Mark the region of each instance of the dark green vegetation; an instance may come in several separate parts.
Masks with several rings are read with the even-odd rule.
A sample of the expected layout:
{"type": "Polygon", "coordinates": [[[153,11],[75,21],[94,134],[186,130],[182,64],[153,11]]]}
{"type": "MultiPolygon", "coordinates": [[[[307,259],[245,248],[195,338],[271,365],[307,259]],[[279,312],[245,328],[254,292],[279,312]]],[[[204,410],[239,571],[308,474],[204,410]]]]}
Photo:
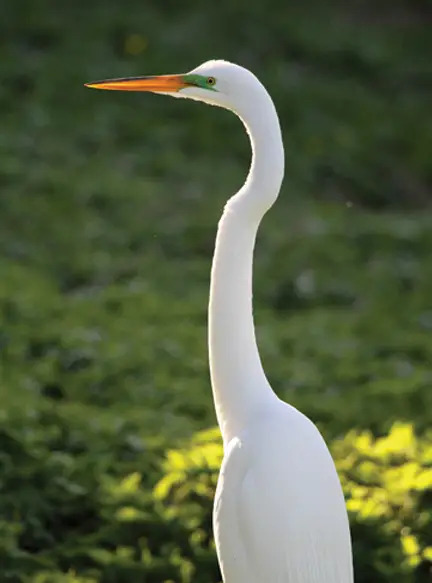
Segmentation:
{"type": "Polygon", "coordinates": [[[211,539],[210,512],[221,449],[217,431],[200,432],[215,425],[206,361],[206,308],[210,261],[217,220],[226,198],[243,182],[250,150],[240,124],[229,112],[158,96],[93,92],[82,87],[83,82],[112,76],[186,71],[209,57],[223,57],[253,68],[270,89],[280,113],[287,149],[287,175],[278,205],[265,219],[258,243],[255,273],[256,326],[265,367],[276,391],[316,421],[331,444],[345,488],[352,521],[357,583],[411,583],[429,581],[432,552],[432,445],[427,433],[432,407],[432,238],[430,200],[432,180],[431,54],[429,2],[357,2],[327,9],[317,2],[250,1],[246,3],[160,2],[99,0],[66,2],[22,0],[3,5],[0,23],[2,127],[0,137],[0,359],[0,582],[56,583],[217,582],[219,578],[211,539]]]}

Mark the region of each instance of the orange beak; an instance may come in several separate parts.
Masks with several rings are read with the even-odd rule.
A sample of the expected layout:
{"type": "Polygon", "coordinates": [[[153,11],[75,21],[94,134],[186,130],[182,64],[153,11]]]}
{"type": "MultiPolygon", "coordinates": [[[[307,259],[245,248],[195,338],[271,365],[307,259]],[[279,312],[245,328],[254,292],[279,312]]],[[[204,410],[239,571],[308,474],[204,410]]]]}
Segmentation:
{"type": "Polygon", "coordinates": [[[158,92],[176,92],[192,84],[186,82],[183,75],[162,75],[160,76],[137,77],[123,78],[119,78],[88,83],[85,84],[86,87],[108,90],[131,91],[158,92]]]}

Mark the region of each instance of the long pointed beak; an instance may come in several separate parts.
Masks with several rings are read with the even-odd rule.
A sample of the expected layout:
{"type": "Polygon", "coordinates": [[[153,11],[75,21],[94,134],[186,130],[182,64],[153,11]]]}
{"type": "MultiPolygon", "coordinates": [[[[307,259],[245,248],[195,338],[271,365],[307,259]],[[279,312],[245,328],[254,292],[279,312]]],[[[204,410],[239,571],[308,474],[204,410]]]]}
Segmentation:
{"type": "Polygon", "coordinates": [[[119,78],[86,83],[85,86],[91,88],[108,90],[131,91],[160,92],[176,92],[190,85],[185,79],[183,75],[163,75],[159,76],[136,77],[124,78],[119,78]]]}

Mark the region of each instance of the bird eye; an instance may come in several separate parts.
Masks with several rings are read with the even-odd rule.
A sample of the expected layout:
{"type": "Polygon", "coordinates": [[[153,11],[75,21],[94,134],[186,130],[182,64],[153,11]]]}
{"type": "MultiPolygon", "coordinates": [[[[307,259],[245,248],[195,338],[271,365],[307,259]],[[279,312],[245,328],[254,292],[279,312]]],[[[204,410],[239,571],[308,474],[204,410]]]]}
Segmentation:
{"type": "Polygon", "coordinates": [[[216,82],[216,79],[213,77],[208,77],[207,80],[207,84],[211,86],[214,86],[216,82]]]}

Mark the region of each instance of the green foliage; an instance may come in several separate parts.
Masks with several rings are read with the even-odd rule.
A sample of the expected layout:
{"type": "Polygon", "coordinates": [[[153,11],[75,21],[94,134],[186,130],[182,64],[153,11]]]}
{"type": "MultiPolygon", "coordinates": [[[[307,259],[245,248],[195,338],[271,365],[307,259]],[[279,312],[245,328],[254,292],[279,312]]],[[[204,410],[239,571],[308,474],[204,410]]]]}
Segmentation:
{"type": "MultiPolygon", "coordinates": [[[[370,432],[351,431],[342,439],[334,441],[332,450],[346,495],[351,524],[355,557],[356,580],[360,583],[396,581],[406,583],[429,581],[432,549],[432,515],[430,501],[432,494],[432,434],[421,438],[415,435],[411,424],[395,424],[387,435],[375,439],[370,432]]],[[[218,471],[222,457],[222,447],[218,432],[214,430],[198,434],[185,448],[168,452],[165,467],[165,474],[154,490],[155,498],[163,503],[168,516],[177,520],[186,527],[188,539],[194,543],[195,565],[199,556],[205,558],[195,575],[194,582],[215,581],[214,547],[208,536],[211,511],[218,471]]],[[[187,546],[179,541],[179,551],[187,546]]]]}
{"type": "Polygon", "coordinates": [[[211,504],[221,452],[217,431],[201,432],[215,423],[208,378],[206,346],[206,310],[210,262],[217,220],[226,197],[241,184],[250,157],[249,146],[237,119],[219,110],[162,97],[90,92],[81,86],[86,81],[113,76],[186,71],[208,58],[223,57],[251,67],[269,88],[280,113],[287,151],[287,176],[276,209],[265,218],[257,246],[254,296],[257,333],[266,370],[277,392],[316,421],[332,446],[342,476],[352,518],[357,582],[424,582],[430,573],[430,443],[426,434],[432,408],[432,317],[430,301],[432,287],[431,172],[430,60],[431,38],[424,2],[341,3],[261,1],[212,3],[79,0],[57,6],[48,0],[23,0],[3,5],[0,23],[2,130],[0,144],[0,583],[190,583],[211,583],[220,580],[211,535],[211,504]]]}
{"type": "Polygon", "coordinates": [[[429,580],[431,563],[432,517],[430,502],[432,491],[432,433],[420,440],[414,433],[412,424],[395,424],[388,435],[374,439],[370,432],[350,432],[343,440],[336,442],[333,451],[346,495],[348,509],[352,515],[354,548],[357,559],[358,581],[425,581],[429,580]]]}

